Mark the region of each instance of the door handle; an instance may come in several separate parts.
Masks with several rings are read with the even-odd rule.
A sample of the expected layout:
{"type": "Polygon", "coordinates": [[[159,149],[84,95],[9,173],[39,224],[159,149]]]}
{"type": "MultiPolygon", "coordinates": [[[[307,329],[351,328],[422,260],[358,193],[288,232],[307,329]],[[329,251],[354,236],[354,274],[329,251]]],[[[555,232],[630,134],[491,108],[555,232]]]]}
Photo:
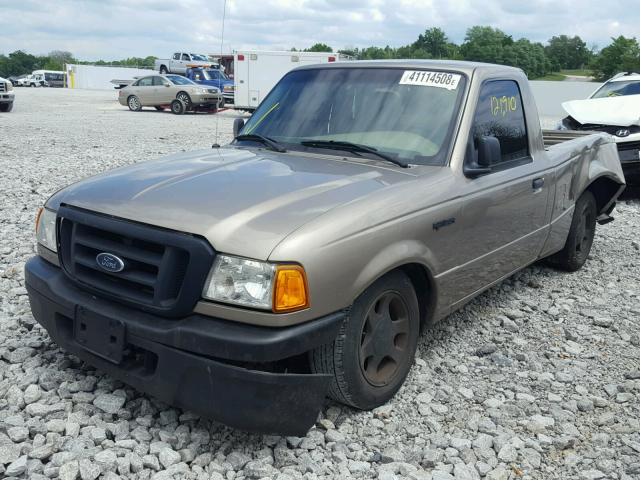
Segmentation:
{"type": "Polygon", "coordinates": [[[537,178],[533,180],[532,184],[532,188],[535,190],[541,189],[544,185],[544,178],[537,178]]]}

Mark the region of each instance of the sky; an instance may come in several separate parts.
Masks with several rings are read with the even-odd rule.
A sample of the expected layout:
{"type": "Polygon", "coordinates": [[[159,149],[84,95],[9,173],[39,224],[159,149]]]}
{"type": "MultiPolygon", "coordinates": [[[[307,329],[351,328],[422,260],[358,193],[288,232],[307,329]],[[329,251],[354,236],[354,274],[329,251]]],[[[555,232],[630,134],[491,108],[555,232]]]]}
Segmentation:
{"type": "MultiPolygon", "coordinates": [[[[588,45],[606,46],[613,35],[640,36],[640,0],[311,0],[227,0],[222,52],[229,53],[236,49],[273,49],[306,48],[319,41],[335,48],[391,45],[395,47],[411,43],[427,28],[435,26],[442,28],[453,42],[462,43],[467,28],[474,25],[491,25],[515,37],[544,42],[557,34],[580,35],[588,45]]],[[[152,55],[163,58],[174,51],[185,50],[209,54],[221,51],[224,0],[0,0],[0,54],[20,49],[35,54],[44,54],[53,50],[67,50],[82,60],[111,60],[152,55]]]]}

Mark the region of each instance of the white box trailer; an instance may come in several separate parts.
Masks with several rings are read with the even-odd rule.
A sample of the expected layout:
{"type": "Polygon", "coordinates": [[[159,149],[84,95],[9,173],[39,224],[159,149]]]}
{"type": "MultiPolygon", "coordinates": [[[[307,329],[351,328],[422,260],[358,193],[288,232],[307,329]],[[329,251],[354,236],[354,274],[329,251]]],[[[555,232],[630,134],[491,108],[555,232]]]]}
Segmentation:
{"type": "Polygon", "coordinates": [[[334,62],[349,59],[337,53],[317,52],[273,51],[265,51],[243,50],[234,52],[233,76],[234,74],[234,108],[253,111],[283,76],[292,69],[302,65],[334,62]]]}

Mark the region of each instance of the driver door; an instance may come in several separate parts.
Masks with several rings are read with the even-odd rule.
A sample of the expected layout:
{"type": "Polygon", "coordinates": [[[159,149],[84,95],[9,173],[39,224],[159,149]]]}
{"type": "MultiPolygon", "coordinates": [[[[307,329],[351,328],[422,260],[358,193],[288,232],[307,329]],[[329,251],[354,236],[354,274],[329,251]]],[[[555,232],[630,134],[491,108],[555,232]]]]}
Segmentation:
{"type": "MultiPolygon", "coordinates": [[[[541,250],[548,231],[546,212],[553,172],[548,166],[544,152],[533,154],[527,131],[526,119],[520,90],[517,82],[512,80],[492,80],[484,83],[481,89],[472,129],[473,139],[483,137],[496,137],[501,145],[497,156],[490,159],[489,171],[486,175],[466,177],[465,195],[461,214],[462,242],[457,251],[457,267],[447,275],[447,285],[443,290],[452,292],[452,304],[462,300],[490,284],[505,277],[536,260],[541,250]]],[[[475,151],[465,161],[473,163],[479,152],[475,151]]]]}

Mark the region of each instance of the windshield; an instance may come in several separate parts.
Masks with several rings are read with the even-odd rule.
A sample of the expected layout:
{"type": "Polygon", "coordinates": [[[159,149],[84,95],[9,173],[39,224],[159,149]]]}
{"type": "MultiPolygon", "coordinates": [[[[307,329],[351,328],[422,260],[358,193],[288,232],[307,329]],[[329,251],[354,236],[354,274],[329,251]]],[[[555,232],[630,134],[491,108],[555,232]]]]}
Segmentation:
{"type": "Polygon", "coordinates": [[[606,83],[590,98],[601,98],[621,96],[636,95],[640,94],[640,81],[636,80],[637,81],[615,81],[606,83]]]}
{"type": "MultiPolygon", "coordinates": [[[[293,71],[286,75],[259,106],[242,130],[242,134],[253,134],[265,136],[295,149],[308,149],[301,142],[318,141],[350,142],[375,148],[380,152],[408,163],[441,165],[446,163],[446,155],[456,115],[464,92],[465,78],[459,73],[408,70],[393,68],[325,68],[293,71]]],[[[322,150],[325,154],[345,155],[340,150],[322,150]]]]}
{"type": "Polygon", "coordinates": [[[193,61],[209,61],[209,60],[207,56],[198,54],[192,54],[194,53],[190,54],[190,55],[193,61]]]}
{"type": "Polygon", "coordinates": [[[179,75],[167,75],[166,78],[170,80],[173,84],[178,85],[196,85],[194,82],[189,79],[186,78],[179,75]]]}
{"type": "Polygon", "coordinates": [[[222,72],[218,70],[214,70],[210,69],[208,70],[203,70],[203,75],[206,80],[218,80],[216,79],[228,80],[228,77],[222,72]]]}

